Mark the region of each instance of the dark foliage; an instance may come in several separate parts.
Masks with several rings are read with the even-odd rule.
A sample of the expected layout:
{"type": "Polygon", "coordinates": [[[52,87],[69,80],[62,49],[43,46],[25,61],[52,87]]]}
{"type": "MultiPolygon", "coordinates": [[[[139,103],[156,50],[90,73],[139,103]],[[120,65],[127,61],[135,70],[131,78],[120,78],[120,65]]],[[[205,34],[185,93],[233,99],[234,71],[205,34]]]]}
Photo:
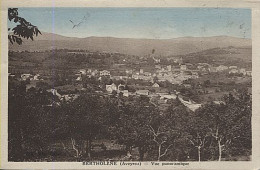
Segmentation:
{"type": "Polygon", "coordinates": [[[19,16],[18,12],[18,8],[8,8],[8,17],[9,21],[14,21],[12,22],[16,23],[16,26],[12,28],[8,28],[9,33],[8,36],[9,41],[11,44],[16,43],[20,45],[21,45],[23,41],[22,38],[25,38],[33,40],[33,36],[38,36],[38,34],[42,34],[41,33],[37,27],[33,25],[25,19],[19,16]]]}

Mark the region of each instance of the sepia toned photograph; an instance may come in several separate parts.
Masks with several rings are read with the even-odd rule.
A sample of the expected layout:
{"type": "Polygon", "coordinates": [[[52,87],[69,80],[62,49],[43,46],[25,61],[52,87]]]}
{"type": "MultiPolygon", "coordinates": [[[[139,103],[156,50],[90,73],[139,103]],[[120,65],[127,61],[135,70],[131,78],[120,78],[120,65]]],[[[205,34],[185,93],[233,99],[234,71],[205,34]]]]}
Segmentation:
{"type": "Polygon", "coordinates": [[[53,162],[118,161],[148,161],[189,162],[252,161],[252,33],[251,8],[209,8],[187,7],[183,8],[125,7],[81,7],[24,7],[12,8],[7,11],[8,56],[8,162],[53,162]]]}

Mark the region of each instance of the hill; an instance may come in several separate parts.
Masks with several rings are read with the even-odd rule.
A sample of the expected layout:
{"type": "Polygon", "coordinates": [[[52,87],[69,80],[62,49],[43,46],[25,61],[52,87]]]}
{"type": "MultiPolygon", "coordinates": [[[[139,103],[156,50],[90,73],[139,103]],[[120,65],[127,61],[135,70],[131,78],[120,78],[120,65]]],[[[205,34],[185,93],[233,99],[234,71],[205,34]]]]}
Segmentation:
{"type": "Polygon", "coordinates": [[[216,65],[228,65],[226,66],[236,65],[240,67],[248,68],[250,70],[252,66],[252,48],[250,47],[238,47],[228,46],[230,47],[218,48],[214,48],[205,50],[198,52],[192,53],[185,55],[181,55],[181,57],[183,57],[184,62],[193,63],[206,63],[216,65]]]}
{"type": "Polygon", "coordinates": [[[251,39],[247,39],[224,36],[206,37],[188,37],[169,39],[139,39],[125,38],[103,37],[91,37],[83,38],[67,37],[55,34],[49,33],[44,33],[35,38],[34,41],[28,40],[24,40],[24,43],[21,45],[13,44],[9,44],[9,49],[15,51],[43,51],[53,49],[80,49],[92,51],[103,51],[115,53],[116,52],[132,55],[147,55],[151,54],[152,49],[155,49],[155,54],[164,56],[175,55],[183,55],[191,53],[195,53],[201,51],[214,48],[222,48],[231,46],[236,47],[251,47],[251,39]]]}

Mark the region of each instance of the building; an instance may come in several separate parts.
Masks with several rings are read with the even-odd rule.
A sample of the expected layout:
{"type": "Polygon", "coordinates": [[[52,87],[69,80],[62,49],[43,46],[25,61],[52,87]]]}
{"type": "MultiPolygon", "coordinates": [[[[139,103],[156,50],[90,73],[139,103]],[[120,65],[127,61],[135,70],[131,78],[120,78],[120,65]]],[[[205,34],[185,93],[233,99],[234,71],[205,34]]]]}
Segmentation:
{"type": "Polygon", "coordinates": [[[136,95],[144,95],[148,96],[149,94],[149,90],[137,90],[136,93],[136,95]]]}
{"type": "Polygon", "coordinates": [[[202,68],[203,70],[204,66],[200,65],[196,67],[198,68],[197,69],[201,70],[202,68]]]}
{"type": "Polygon", "coordinates": [[[246,71],[246,75],[248,76],[252,76],[252,71],[246,71]]]}
{"type": "Polygon", "coordinates": [[[215,67],[209,67],[209,72],[217,72],[217,68],[215,67]]]}
{"type": "Polygon", "coordinates": [[[39,74],[35,74],[37,75],[34,75],[33,80],[39,80],[40,79],[40,75],[39,74]]]}
{"type": "Polygon", "coordinates": [[[22,74],[21,77],[21,79],[25,81],[26,80],[28,79],[33,75],[29,74],[22,74]]]}
{"type": "Polygon", "coordinates": [[[144,72],[144,75],[146,76],[150,76],[153,75],[149,72],[144,72]]]}
{"type": "Polygon", "coordinates": [[[237,69],[237,66],[230,66],[229,69],[237,69]]]}
{"type": "Polygon", "coordinates": [[[93,72],[91,71],[93,70],[89,69],[88,68],[87,73],[91,74],[93,72]]]}
{"type": "Polygon", "coordinates": [[[57,91],[56,89],[48,89],[47,92],[49,92],[53,94],[54,96],[58,96],[60,99],[62,97],[57,91]]]}
{"type": "Polygon", "coordinates": [[[217,67],[216,68],[217,72],[221,72],[227,70],[229,68],[227,66],[221,65],[217,67]]]}
{"type": "Polygon", "coordinates": [[[161,65],[155,65],[156,70],[157,69],[161,69],[161,65]]]}
{"type": "Polygon", "coordinates": [[[125,90],[125,85],[119,84],[117,90],[118,88],[118,92],[125,90]]]}
{"type": "Polygon", "coordinates": [[[92,76],[96,76],[98,73],[98,71],[97,70],[93,70],[91,73],[92,76]]]}
{"type": "Polygon", "coordinates": [[[78,77],[77,77],[76,81],[82,81],[82,77],[80,76],[78,77]]]}
{"type": "Polygon", "coordinates": [[[236,69],[231,69],[229,72],[229,74],[234,74],[238,73],[238,70],[236,69]]]}
{"type": "Polygon", "coordinates": [[[135,74],[133,74],[132,77],[132,79],[137,79],[135,80],[139,79],[139,75],[135,74]]]}
{"type": "Polygon", "coordinates": [[[110,71],[104,70],[102,71],[100,71],[100,76],[110,76],[110,71]]]}
{"type": "Polygon", "coordinates": [[[192,87],[191,84],[184,84],[182,85],[186,88],[191,88],[192,87]]]}
{"type": "Polygon", "coordinates": [[[133,70],[129,69],[131,70],[125,70],[126,74],[132,74],[133,72],[133,70]]]}
{"type": "Polygon", "coordinates": [[[80,69],[79,72],[80,74],[84,75],[88,74],[87,73],[86,69],[80,69]]]}
{"type": "Polygon", "coordinates": [[[155,83],[151,86],[156,88],[160,87],[158,83],[155,83]]]}
{"type": "Polygon", "coordinates": [[[239,71],[239,73],[243,73],[241,74],[246,75],[246,70],[243,68],[242,67],[239,71]]]}
{"type": "Polygon", "coordinates": [[[144,73],[143,69],[140,69],[140,74],[143,74],[144,73]]]}
{"type": "Polygon", "coordinates": [[[129,95],[129,94],[128,90],[124,90],[122,91],[123,95],[123,96],[128,97],[129,95]]]}
{"type": "Polygon", "coordinates": [[[183,70],[187,70],[187,66],[184,64],[180,66],[180,69],[183,70]]]}
{"type": "Polygon", "coordinates": [[[114,83],[110,85],[106,85],[106,90],[107,92],[112,93],[113,91],[117,91],[117,87],[114,83]]]}
{"type": "Polygon", "coordinates": [[[175,99],[178,97],[174,94],[160,94],[160,99],[175,99]]]}
{"type": "Polygon", "coordinates": [[[167,69],[169,72],[172,71],[172,67],[173,66],[169,65],[168,64],[167,69]]]}

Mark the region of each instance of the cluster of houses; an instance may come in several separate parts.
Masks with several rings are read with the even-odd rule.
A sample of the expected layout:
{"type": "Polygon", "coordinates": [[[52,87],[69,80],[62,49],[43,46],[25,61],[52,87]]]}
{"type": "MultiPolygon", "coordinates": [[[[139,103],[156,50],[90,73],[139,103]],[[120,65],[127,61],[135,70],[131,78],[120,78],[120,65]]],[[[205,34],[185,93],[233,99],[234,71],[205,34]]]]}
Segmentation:
{"type": "Polygon", "coordinates": [[[57,89],[53,88],[49,89],[46,91],[52,93],[52,95],[56,96],[61,100],[69,101],[70,100],[74,100],[79,97],[79,94],[66,94],[62,95],[58,93],[57,89]]]}
{"type": "Polygon", "coordinates": [[[93,76],[100,76],[98,77],[106,76],[112,79],[121,80],[133,79],[137,80],[141,80],[149,82],[155,83],[155,81],[160,82],[168,81],[173,84],[182,84],[184,80],[190,79],[194,79],[199,78],[199,74],[204,75],[204,74],[208,74],[210,72],[214,73],[215,72],[225,72],[231,74],[237,74],[235,73],[241,74],[245,76],[251,76],[251,71],[249,71],[244,68],[240,68],[240,69],[236,66],[230,66],[220,65],[216,67],[209,65],[211,64],[205,63],[198,63],[196,66],[192,64],[188,63],[182,64],[182,63],[176,66],[169,65],[163,66],[165,65],[156,64],[153,72],[151,72],[145,71],[142,67],[138,70],[134,69],[127,69],[121,75],[120,73],[115,75],[110,72],[112,71],[106,70],[101,70],[99,71],[95,69],[80,69],[78,73],[76,75],[78,76],[76,80],[81,82],[82,78],[82,75],[93,76]]]}
{"type": "MultiPolygon", "coordinates": [[[[37,80],[43,80],[40,75],[41,74],[34,74],[36,75],[30,74],[24,73],[26,74],[21,74],[20,77],[17,78],[18,80],[25,81],[29,79],[30,81],[37,80]]],[[[8,73],[8,77],[11,78],[13,78],[17,76],[14,74],[8,73]]]]}
{"type": "Polygon", "coordinates": [[[236,66],[229,66],[229,67],[224,65],[220,65],[216,67],[209,65],[211,64],[205,63],[198,63],[197,69],[200,71],[205,72],[226,72],[230,74],[242,74],[244,76],[251,76],[252,71],[249,71],[244,68],[239,68],[236,66]]]}
{"type": "MultiPolygon", "coordinates": [[[[75,75],[76,77],[76,81],[82,81],[83,76],[92,77],[98,77],[100,78],[104,76],[111,78],[109,79],[124,80],[130,79],[147,81],[152,83],[152,88],[160,88],[159,82],[163,82],[167,81],[173,84],[183,84],[183,81],[190,79],[194,79],[199,78],[199,75],[207,74],[210,72],[224,72],[230,74],[241,74],[245,76],[251,76],[252,72],[247,70],[244,68],[239,68],[236,66],[229,66],[221,65],[214,67],[207,63],[199,63],[195,65],[187,63],[184,64],[178,60],[179,64],[174,66],[170,65],[161,65],[159,61],[157,61],[154,69],[150,72],[143,68],[137,69],[128,69],[124,70],[122,75],[119,71],[115,75],[112,70],[83,69],[78,70],[75,75]]],[[[147,96],[151,98],[158,98],[158,97],[162,100],[166,101],[170,99],[176,99],[176,94],[160,93],[156,92],[150,93],[152,92],[146,89],[140,90],[133,92],[129,92],[123,84],[116,85],[115,83],[105,85],[105,89],[108,95],[114,93],[112,92],[121,93],[124,97],[128,97],[131,95],[143,95],[147,96]]],[[[39,80],[43,80],[39,73],[34,75],[30,74],[20,74],[19,80],[25,81],[29,79],[34,82],[39,80]]],[[[71,100],[75,99],[78,95],[67,94],[69,95],[62,95],[58,93],[56,89],[49,89],[48,91],[62,100],[71,100]]],[[[192,110],[195,110],[200,107],[200,104],[197,104],[192,101],[186,101],[181,98],[180,99],[181,102],[192,110]]],[[[9,77],[15,77],[15,75],[9,73],[9,77]]],[[[33,85],[32,82],[28,87],[33,85]]]]}

